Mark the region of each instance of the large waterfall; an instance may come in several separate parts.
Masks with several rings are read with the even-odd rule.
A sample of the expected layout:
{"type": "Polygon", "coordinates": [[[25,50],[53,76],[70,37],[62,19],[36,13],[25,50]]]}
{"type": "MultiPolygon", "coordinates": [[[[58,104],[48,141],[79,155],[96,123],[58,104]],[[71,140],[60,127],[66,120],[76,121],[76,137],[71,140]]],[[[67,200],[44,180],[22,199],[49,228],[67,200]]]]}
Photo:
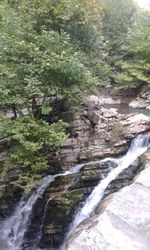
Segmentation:
{"type": "MultiPolygon", "coordinates": [[[[55,181],[56,177],[61,176],[68,175],[72,173],[78,173],[85,164],[80,164],[63,173],[54,175],[55,176],[50,176],[44,177],[37,187],[33,192],[30,198],[21,200],[11,217],[6,220],[3,227],[3,235],[0,236],[7,243],[4,245],[8,245],[2,250],[20,250],[23,242],[24,236],[27,230],[27,227],[30,222],[32,211],[35,204],[38,198],[41,197],[46,189],[50,184],[50,183],[55,181]]],[[[123,157],[115,159],[111,158],[104,159],[103,161],[111,161],[116,163],[117,167],[112,169],[105,179],[104,179],[95,187],[93,191],[90,195],[86,200],[82,208],[77,212],[68,232],[66,239],[68,239],[73,232],[80,223],[86,218],[90,217],[94,211],[96,207],[100,202],[103,197],[105,191],[110,182],[116,178],[123,170],[127,168],[141,155],[146,151],[150,144],[150,135],[138,135],[132,142],[130,147],[127,153],[123,157]]],[[[43,217],[44,219],[47,207],[47,203],[46,205],[43,217]]],[[[41,235],[42,225],[41,226],[39,235],[41,235]]],[[[64,249],[63,245],[60,249],[64,249]]]]}

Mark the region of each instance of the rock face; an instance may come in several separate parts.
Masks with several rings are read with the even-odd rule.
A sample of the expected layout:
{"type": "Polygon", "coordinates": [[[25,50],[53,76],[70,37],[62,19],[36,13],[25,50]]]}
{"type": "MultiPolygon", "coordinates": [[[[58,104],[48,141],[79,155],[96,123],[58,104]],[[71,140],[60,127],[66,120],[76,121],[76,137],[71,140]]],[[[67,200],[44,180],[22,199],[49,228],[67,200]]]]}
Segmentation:
{"type": "MultiPolygon", "coordinates": [[[[90,194],[98,183],[100,181],[107,176],[111,169],[116,167],[115,163],[108,161],[106,162],[92,162],[83,166],[81,172],[77,174],[73,174],[57,178],[55,182],[51,184],[44,194],[36,203],[32,212],[32,218],[24,239],[23,248],[21,249],[32,249],[32,248],[37,240],[39,232],[40,230],[40,238],[38,244],[41,248],[46,248],[50,246],[55,249],[58,249],[64,237],[68,230],[69,226],[73,219],[74,213],[78,207],[90,194]]],[[[113,192],[117,191],[121,188],[131,183],[134,176],[142,170],[141,161],[137,161],[133,166],[131,166],[125,170],[118,176],[116,180],[112,181],[105,192],[105,196],[113,192]]]]}
{"type": "Polygon", "coordinates": [[[20,170],[18,169],[11,168],[9,172],[9,173],[11,177],[10,182],[8,180],[8,176],[5,176],[5,172],[3,166],[4,159],[6,156],[7,149],[10,147],[9,142],[5,139],[0,139],[0,218],[6,217],[14,207],[14,205],[20,198],[22,194],[22,192],[21,188],[14,186],[11,182],[12,180],[12,182],[18,178],[19,176],[20,170]]]}
{"type": "MultiPolygon", "coordinates": [[[[146,116],[137,114],[120,114],[117,108],[108,108],[101,104],[109,104],[120,103],[120,100],[106,96],[108,98],[92,97],[84,104],[81,115],[72,119],[72,114],[64,111],[62,115],[67,120],[72,122],[69,129],[70,135],[67,141],[62,144],[60,150],[56,153],[48,151],[50,168],[44,175],[58,173],[59,171],[68,170],[69,167],[80,162],[90,162],[90,164],[84,164],[82,171],[78,173],[56,178],[56,181],[49,186],[42,197],[39,198],[33,208],[31,219],[31,223],[29,223],[24,239],[22,250],[28,249],[32,250],[36,242],[42,248],[51,246],[51,248],[58,248],[68,229],[69,225],[72,220],[75,211],[79,204],[81,204],[92,191],[95,186],[104,178],[108,175],[110,169],[116,166],[109,162],[103,163],[92,161],[101,159],[110,156],[114,156],[124,154],[127,150],[130,142],[133,137],[150,129],[150,121],[146,116]]],[[[4,179],[0,180],[0,217],[7,216],[21,196],[22,190],[16,188],[14,184],[19,176],[19,170],[10,169],[9,178],[10,186],[4,179]]],[[[141,169],[141,163],[138,162],[121,173],[116,180],[110,183],[105,193],[106,196],[130,184],[132,180],[141,169]]],[[[4,147],[0,145],[0,150],[2,161],[5,153],[4,147]]],[[[92,250],[89,245],[86,249],[92,250]]],[[[75,249],[81,249],[83,247],[75,249]]]]}
{"type": "Polygon", "coordinates": [[[72,165],[82,161],[88,161],[92,159],[98,159],[113,155],[121,154],[125,153],[132,138],[134,138],[137,134],[142,133],[150,129],[150,118],[142,114],[134,113],[125,115],[118,112],[116,108],[104,108],[100,106],[93,106],[89,101],[89,104],[83,108],[83,112],[81,117],[77,117],[72,121],[71,128],[71,137],[62,146],[60,150],[57,154],[57,159],[63,165],[63,169],[65,169],[72,165]]]}
{"type": "Polygon", "coordinates": [[[141,172],[132,185],[124,188],[117,193],[106,198],[98,208],[95,214],[90,221],[86,221],[80,225],[74,234],[66,245],[65,250],[77,250],[81,249],[98,250],[98,249],[105,250],[113,250],[117,249],[124,250],[130,249],[131,250],[150,250],[150,207],[149,209],[150,201],[150,164],[146,169],[141,172]]]}

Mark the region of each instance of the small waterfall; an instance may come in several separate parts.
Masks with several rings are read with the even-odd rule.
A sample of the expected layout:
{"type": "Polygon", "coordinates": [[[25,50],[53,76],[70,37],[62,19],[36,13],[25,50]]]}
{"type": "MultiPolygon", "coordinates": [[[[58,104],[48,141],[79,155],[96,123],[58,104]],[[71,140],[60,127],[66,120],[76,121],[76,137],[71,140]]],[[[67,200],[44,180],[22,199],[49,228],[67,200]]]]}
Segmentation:
{"type": "MultiPolygon", "coordinates": [[[[69,238],[76,228],[84,219],[89,218],[103,197],[105,190],[111,181],[115,179],[123,170],[127,168],[132,164],[133,164],[135,160],[147,150],[150,145],[150,135],[138,135],[132,142],[127,154],[116,161],[113,158],[112,161],[118,162],[118,166],[114,169],[111,170],[111,171],[106,178],[101,181],[95,188],[91,194],[86,200],[84,205],[81,209],[76,215],[73,222],[70,227],[70,229],[66,237],[66,241],[69,238]]],[[[109,158],[104,160],[104,161],[111,160],[111,158],[109,158]]],[[[64,246],[62,246],[61,249],[64,249],[64,246]]]]}
{"type": "Polygon", "coordinates": [[[84,164],[80,164],[63,173],[54,175],[55,176],[49,176],[45,177],[39,182],[38,186],[31,196],[27,201],[24,199],[21,200],[15,210],[12,216],[8,219],[6,221],[4,225],[4,230],[3,238],[8,240],[7,241],[7,250],[20,250],[21,245],[28,225],[30,222],[33,206],[34,206],[38,198],[41,197],[46,189],[50,184],[52,182],[56,179],[56,177],[68,175],[70,174],[79,172],[83,165],[84,164]]]}
{"type": "MultiPolygon", "coordinates": [[[[53,198],[49,198],[46,204],[43,215],[41,223],[40,230],[38,237],[38,243],[40,242],[42,234],[42,230],[44,225],[44,223],[46,216],[47,208],[49,204],[49,203],[52,199],[53,198]]],[[[39,244],[37,244],[37,245],[38,245],[39,244]]]]}

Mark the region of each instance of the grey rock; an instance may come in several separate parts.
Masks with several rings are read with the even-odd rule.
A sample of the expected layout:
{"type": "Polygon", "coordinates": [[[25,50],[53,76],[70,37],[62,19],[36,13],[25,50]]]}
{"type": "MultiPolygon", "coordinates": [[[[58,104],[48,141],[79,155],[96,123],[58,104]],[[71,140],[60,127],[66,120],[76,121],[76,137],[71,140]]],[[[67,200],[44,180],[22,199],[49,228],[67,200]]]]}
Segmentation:
{"type": "Polygon", "coordinates": [[[107,197],[99,207],[96,213],[93,217],[91,221],[88,221],[81,224],[73,235],[66,244],[65,250],[72,250],[85,249],[96,250],[100,249],[109,250],[117,250],[115,249],[126,250],[128,249],[133,250],[150,250],[150,211],[149,207],[150,201],[150,167],[146,168],[148,169],[143,170],[133,184],[129,186],[124,188],[119,192],[111,196],[107,197]]]}
{"type": "Polygon", "coordinates": [[[109,108],[111,109],[102,108],[101,110],[103,114],[104,117],[107,118],[117,117],[118,113],[116,108],[109,108]]]}

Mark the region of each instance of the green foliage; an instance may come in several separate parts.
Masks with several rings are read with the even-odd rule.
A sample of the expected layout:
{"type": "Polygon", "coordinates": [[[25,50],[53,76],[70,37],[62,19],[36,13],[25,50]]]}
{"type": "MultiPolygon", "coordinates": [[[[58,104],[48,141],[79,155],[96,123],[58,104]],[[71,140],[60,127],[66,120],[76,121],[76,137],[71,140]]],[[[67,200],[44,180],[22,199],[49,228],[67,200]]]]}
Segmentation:
{"type": "Polygon", "coordinates": [[[115,139],[115,142],[117,137],[119,139],[123,137],[123,126],[121,122],[117,122],[113,124],[112,130],[112,134],[114,141],[115,139]]]}
{"type": "Polygon", "coordinates": [[[94,91],[96,86],[100,84],[104,85],[108,83],[113,79],[117,83],[126,87],[131,86],[136,86],[142,83],[150,83],[149,77],[150,67],[149,61],[150,55],[150,49],[149,45],[150,41],[150,18],[149,13],[141,15],[133,1],[113,0],[103,0],[98,1],[94,0],[56,0],[17,0],[9,1],[3,0],[0,4],[1,9],[0,14],[0,66],[1,70],[0,75],[0,111],[5,114],[1,117],[0,132],[1,135],[9,138],[13,146],[10,151],[8,157],[10,162],[23,168],[38,172],[48,167],[48,162],[45,153],[47,149],[56,149],[66,137],[65,133],[66,125],[62,120],[55,123],[50,124],[50,118],[53,114],[53,103],[57,100],[64,100],[75,105],[75,109],[85,95],[94,91]],[[13,114],[9,120],[6,115],[11,111],[13,114]],[[138,16],[139,22],[135,21],[138,16]]]}
{"type": "Polygon", "coordinates": [[[25,192],[27,193],[25,194],[30,194],[30,193],[32,189],[33,188],[37,185],[41,178],[41,175],[39,174],[34,173],[34,176],[31,172],[29,173],[22,173],[22,175],[20,175],[18,180],[13,182],[14,186],[16,186],[20,188],[25,192]]]}
{"type": "Polygon", "coordinates": [[[116,56],[117,57],[121,55],[123,51],[122,50],[122,46],[126,45],[127,39],[127,35],[128,31],[132,28],[133,24],[134,24],[137,13],[137,8],[134,2],[130,0],[125,0],[127,1],[121,0],[104,0],[104,11],[103,24],[104,36],[108,43],[108,48],[110,56],[111,54],[110,60],[113,65],[113,59],[114,61],[116,56]]]}
{"type": "Polygon", "coordinates": [[[150,83],[149,77],[150,73],[150,21],[150,15],[149,11],[141,11],[134,1],[128,0],[127,1],[121,0],[104,0],[103,30],[104,40],[107,45],[106,49],[108,53],[106,59],[109,64],[112,71],[107,73],[112,81],[124,88],[135,87],[144,84],[150,83]]]}
{"type": "Polygon", "coordinates": [[[5,114],[1,117],[0,124],[0,134],[11,141],[12,147],[9,152],[7,160],[13,164],[18,165],[25,171],[40,172],[48,167],[48,162],[46,156],[46,150],[51,149],[56,149],[66,137],[65,133],[66,125],[62,120],[52,124],[42,120],[42,117],[47,117],[46,121],[50,121],[49,117],[53,112],[53,103],[57,100],[65,100],[76,105],[86,93],[93,91],[101,78],[101,83],[106,77],[107,65],[104,60],[105,52],[102,42],[101,35],[97,36],[96,34],[101,28],[101,23],[100,21],[103,10],[103,5],[94,0],[75,1],[57,0],[59,1],[51,0],[42,1],[36,0],[15,0],[11,1],[1,1],[0,26],[0,65],[1,69],[0,76],[0,105],[1,111],[5,114]],[[10,111],[14,114],[9,120],[6,115],[10,111]],[[100,78],[101,72],[103,72],[103,76],[100,78]]]}
{"type": "Polygon", "coordinates": [[[8,156],[8,160],[15,165],[19,165],[21,167],[29,167],[34,172],[39,172],[44,169],[48,168],[48,162],[45,155],[45,151],[48,146],[54,149],[56,149],[62,141],[66,139],[65,130],[67,125],[61,121],[54,123],[50,125],[46,122],[42,120],[37,120],[29,116],[24,116],[14,119],[16,120],[11,120],[1,119],[0,124],[0,134],[5,135],[8,139],[12,141],[13,145],[14,145],[8,156]]]}
{"type": "Polygon", "coordinates": [[[34,38],[29,41],[24,39],[24,35],[18,39],[12,35],[11,39],[9,34],[3,36],[1,58],[2,58],[1,89],[0,93],[1,101],[3,105],[12,103],[22,105],[26,105],[30,113],[33,113],[35,107],[32,106],[34,98],[34,105],[37,105],[36,99],[40,97],[44,102],[54,96],[59,96],[74,99],[78,98],[77,94],[80,94],[80,90],[86,90],[88,86],[92,90],[95,80],[89,70],[85,68],[84,64],[81,62],[78,54],[71,45],[68,36],[63,33],[60,38],[59,34],[53,31],[43,32],[42,34],[34,36],[34,38]],[[74,85],[78,86],[75,93],[74,85]]]}
{"type": "Polygon", "coordinates": [[[134,31],[134,34],[129,34],[130,41],[124,52],[124,55],[120,61],[116,61],[116,66],[119,70],[119,74],[118,72],[114,77],[116,82],[117,83],[126,88],[131,86],[132,87],[136,87],[142,84],[149,84],[150,82],[150,77],[149,79],[150,73],[150,13],[146,12],[141,14],[137,23],[137,26],[134,31]]]}

